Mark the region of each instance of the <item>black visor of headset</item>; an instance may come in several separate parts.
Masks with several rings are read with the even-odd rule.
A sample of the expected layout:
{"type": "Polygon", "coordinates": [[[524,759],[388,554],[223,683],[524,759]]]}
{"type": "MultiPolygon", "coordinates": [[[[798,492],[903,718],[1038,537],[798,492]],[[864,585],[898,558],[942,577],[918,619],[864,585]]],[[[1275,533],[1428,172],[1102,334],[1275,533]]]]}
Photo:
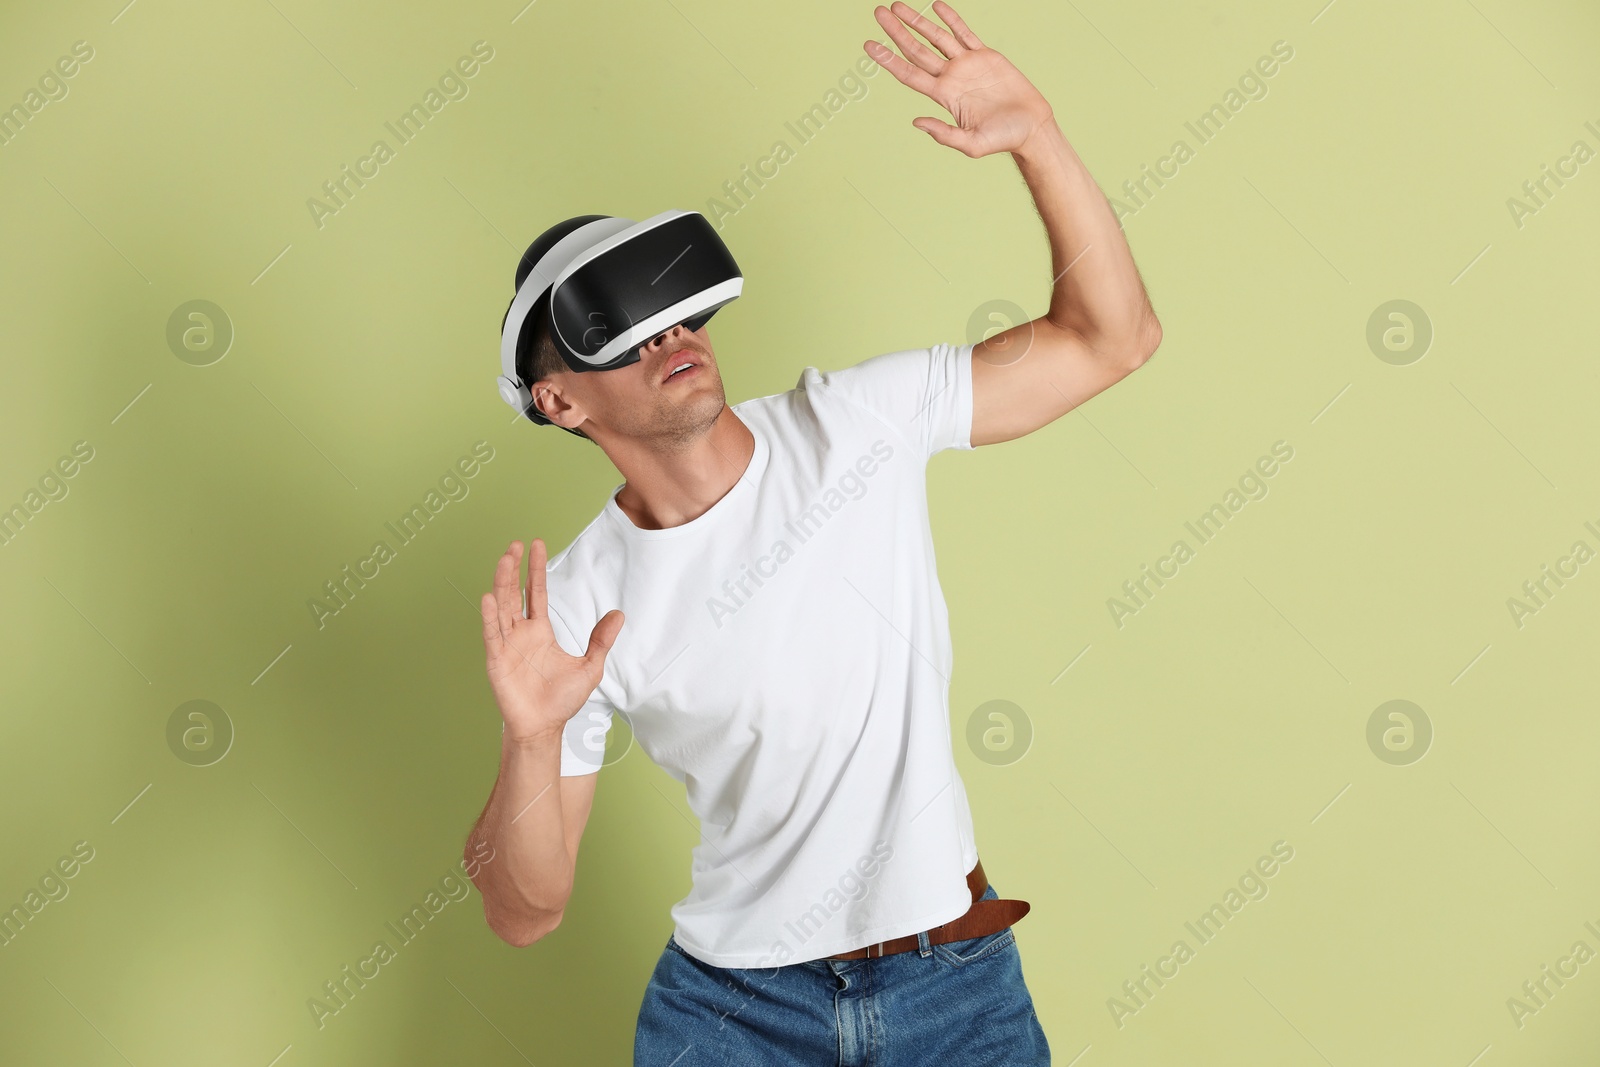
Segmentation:
{"type": "Polygon", "coordinates": [[[548,308],[551,338],[567,367],[576,372],[616,369],[639,361],[641,347],[678,324],[695,331],[742,292],[742,276],[733,256],[701,213],[670,210],[640,222],[618,218],[599,218],[575,229],[550,248],[528,272],[508,311],[502,333],[502,375],[498,382],[502,399],[534,423],[550,424],[533,404],[529,386],[517,372],[517,354],[541,309],[548,308]]]}

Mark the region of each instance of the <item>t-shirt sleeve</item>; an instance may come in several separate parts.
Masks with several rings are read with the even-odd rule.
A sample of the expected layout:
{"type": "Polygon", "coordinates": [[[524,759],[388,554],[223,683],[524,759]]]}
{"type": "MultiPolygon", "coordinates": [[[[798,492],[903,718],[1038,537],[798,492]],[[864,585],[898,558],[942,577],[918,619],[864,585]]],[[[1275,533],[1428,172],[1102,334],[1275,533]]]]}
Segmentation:
{"type": "Polygon", "coordinates": [[[973,401],[971,366],[972,345],[940,344],[927,348],[901,350],[873,356],[853,366],[820,374],[825,385],[868,409],[890,425],[926,458],[948,448],[973,449],[970,439],[973,401]]]}
{"type": "MultiPolygon", "coordinates": [[[[600,769],[604,761],[606,738],[615,708],[603,698],[598,686],[583,706],[564,726],[560,759],[560,776],[568,776],[594,773],[600,769]]],[[[551,605],[546,610],[559,646],[570,655],[582,656],[587,642],[579,642],[571,629],[551,605]]]]}

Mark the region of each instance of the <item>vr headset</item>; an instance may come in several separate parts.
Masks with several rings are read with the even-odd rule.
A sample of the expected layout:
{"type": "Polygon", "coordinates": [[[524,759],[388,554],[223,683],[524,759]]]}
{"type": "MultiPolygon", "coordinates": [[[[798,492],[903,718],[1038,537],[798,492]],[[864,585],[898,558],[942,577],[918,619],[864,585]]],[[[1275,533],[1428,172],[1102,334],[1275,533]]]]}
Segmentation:
{"type": "Polygon", "coordinates": [[[523,255],[517,274],[515,292],[502,327],[502,375],[496,380],[502,399],[530,421],[540,425],[552,424],[534,405],[529,385],[517,369],[530,361],[534,324],[547,314],[551,339],[566,365],[574,372],[610,370],[638,362],[641,347],[678,324],[697,331],[723,306],[742,294],[742,275],[733,257],[709,222],[698,212],[669,210],[642,221],[593,214],[570,219],[544,232],[523,255]]]}

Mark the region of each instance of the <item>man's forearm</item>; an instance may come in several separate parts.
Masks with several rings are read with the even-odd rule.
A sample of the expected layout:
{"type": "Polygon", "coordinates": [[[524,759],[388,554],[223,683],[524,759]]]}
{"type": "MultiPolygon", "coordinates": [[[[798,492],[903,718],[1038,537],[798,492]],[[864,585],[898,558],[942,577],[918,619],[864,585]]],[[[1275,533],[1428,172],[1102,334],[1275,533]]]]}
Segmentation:
{"type": "Polygon", "coordinates": [[[466,854],[471,855],[482,841],[494,849],[495,861],[480,868],[474,880],[483,898],[486,921],[506,941],[520,946],[532,943],[554,929],[569,898],[573,881],[572,861],[566,844],[559,778],[561,734],[547,737],[528,741],[503,740],[499,774],[490,799],[467,841],[466,854]]]}
{"type": "Polygon", "coordinates": [[[1052,253],[1054,281],[1048,318],[1054,324],[1076,332],[1096,350],[1112,356],[1144,345],[1158,328],[1124,234],[1106,198],[1052,117],[1012,153],[1047,231],[1052,253]]]}

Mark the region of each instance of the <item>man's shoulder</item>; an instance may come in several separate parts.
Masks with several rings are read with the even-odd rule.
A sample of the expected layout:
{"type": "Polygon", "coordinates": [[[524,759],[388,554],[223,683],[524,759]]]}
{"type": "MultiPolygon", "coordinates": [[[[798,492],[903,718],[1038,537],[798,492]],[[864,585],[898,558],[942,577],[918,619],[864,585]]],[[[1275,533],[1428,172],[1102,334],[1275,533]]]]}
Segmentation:
{"type": "Polygon", "coordinates": [[[836,420],[891,429],[900,439],[915,442],[926,452],[930,420],[940,412],[935,404],[959,402],[964,394],[957,386],[963,353],[971,348],[939,342],[928,346],[881,351],[829,370],[810,366],[803,369],[794,391],[804,395],[806,404],[817,413],[829,412],[836,420]]]}
{"type": "Polygon", "coordinates": [[[830,382],[830,375],[837,373],[808,365],[801,370],[794,385],[785,391],[743,401],[733,407],[734,414],[771,443],[773,458],[768,467],[774,469],[793,469],[796,463],[809,469],[810,461],[797,458],[834,445],[849,445],[882,429],[882,422],[847,391],[830,382]]]}

